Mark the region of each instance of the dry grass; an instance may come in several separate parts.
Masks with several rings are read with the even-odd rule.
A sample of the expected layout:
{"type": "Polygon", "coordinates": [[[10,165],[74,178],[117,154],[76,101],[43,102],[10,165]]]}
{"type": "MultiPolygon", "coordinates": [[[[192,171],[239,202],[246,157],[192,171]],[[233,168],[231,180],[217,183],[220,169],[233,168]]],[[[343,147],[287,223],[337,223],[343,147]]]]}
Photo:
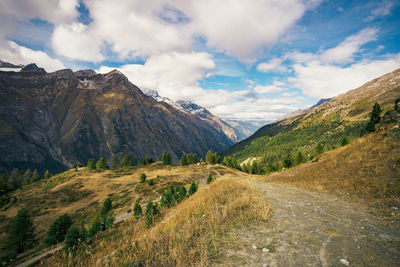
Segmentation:
{"type": "Polygon", "coordinates": [[[163,210],[162,214],[154,227],[150,229],[144,228],[143,221],[134,219],[129,223],[124,224],[99,238],[92,247],[81,249],[74,261],[68,260],[63,256],[54,257],[47,260],[45,264],[50,266],[74,264],[80,266],[96,265],[100,263],[104,265],[108,264],[115,266],[207,266],[224,261],[223,250],[231,246],[232,238],[229,234],[234,228],[264,223],[269,219],[270,207],[261,193],[250,188],[236,179],[228,177],[218,179],[213,183],[200,189],[197,193],[174,208],[163,210]]]}
{"type": "Polygon", "coordinates": [[[281,173],[274,174],[262,179],[279,183],[287,183],[308,189],[333,191],[340,194],[353,196],[367,200],[372,206],[381,207],[396,206],[400,205],[400,131],[397,129],[392,129],[393,125],[386,125],[380,128],[378,132],[368,135],[353,142],[346,146],[324,154],[317,162],[308,163],[288,170],[281,173]]]}
{"type": "MultiPolygon", "coordinates": [[[[107,197],[111,198],[116,209],[116,214],[124,212],[133,207],[135,200],[140,198],[143,204],[150,200],[158,200],[164,188],[171,183],[189,186],[192,181],[203,183],[214,167],[206,171],[204,166],[171,167],[154,165],[141,168],[132,168],[118,171],[90,172],[83,169],[78,172],[71,170],[42,181],[27,186],[13,194],[18,201],[9,205],[4,209],[0,210],[0,244],[5,244],[7,236],[6,231],[7,226],[15,215],[20,207],[26,207],[31,211],[36,229],[36,235],[39,241],[43,238],[51,223],[62,214],[68,213],[77,225],[88,223],[107,197]],[[153,186],[139,182],[139,175],[144,172],[148,179],[154,179],[155,183],[153,186]]],[[[45,247],[40,241],[34,250],[40,250],[45,247]]],[[[7,252],[0,250],[0,256],[7,252]]]]}

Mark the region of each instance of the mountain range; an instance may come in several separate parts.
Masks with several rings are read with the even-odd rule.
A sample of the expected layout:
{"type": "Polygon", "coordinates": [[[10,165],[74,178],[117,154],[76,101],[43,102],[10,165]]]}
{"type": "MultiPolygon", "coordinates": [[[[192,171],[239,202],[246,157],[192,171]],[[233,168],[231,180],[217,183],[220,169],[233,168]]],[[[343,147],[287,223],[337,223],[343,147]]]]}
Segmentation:
{"type": "Polygon", "coordinates": [[[103,156],[109,163],[114,156],[121,157],[126,154],[132,154],[135,159],[143,158],[146,154],[155,159],[164,151],[169,151],[175,163],[183,153],[196,153],[202,157],[210,149],[219,152],[225,150],[235,142],[212,124],[219,124],[218,120],[200,117],[189,112],[183,112],[164,102],[159,102],[144,94],[121,73],[115,70],[105,74],[99,74],[90,70],[72,71],[67,69],[49,73],[33,64],[22,67],[21,72],[0,71],[0,153],[0,171],[7,171],[16,167],[22,170],[29,168],[48,169],[52,171],[62,170],[75,164],[85,164],[89,158],[97,159],[103,156]]]}

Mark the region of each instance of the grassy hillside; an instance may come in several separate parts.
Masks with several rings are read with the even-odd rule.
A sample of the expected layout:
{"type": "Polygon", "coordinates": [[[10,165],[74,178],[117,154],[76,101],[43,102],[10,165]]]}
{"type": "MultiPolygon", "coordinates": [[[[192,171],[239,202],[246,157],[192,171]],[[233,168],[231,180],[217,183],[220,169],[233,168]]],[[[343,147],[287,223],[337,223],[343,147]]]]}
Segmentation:
{"type": "MultiPolygon", "coordinates": [[[[88,229],[92,220],[100,209],[103,202],[108,197],[112,200],[114,212],[116,218],[130,217],[127,211],[133,208],[135,202],[139,200],[144,213],[148,201],[159,203],[163,193],[170,185],[177,186],[184,186],[188,190],[192,182],[199,184],[201,193],[196,194],[173,209],[161,209],[161,214],[157,220],[164,221],[169,217],[176,216],[167,224],[163,223],[156,229],[163,229],[166,239],[170,228],[185,230],[174,242],[179,242],[181,257],[188,257],[189,251],[184,250],[187,244],[184,240],[192,227],[199,227],[198,231],[204,231],[210,233],[198,240],[197,230],[192,233],[196,236],[188,237],[193,243],[190,249],[192,254],[199,250],[197,242],[207,246],[212,236],[212,242],[208,250],[210,254],[198,255],[189,255],[199,261],[210,260],[216,258],[220,240],[213,237],[219,236],[228,231],[238,224],[247,223],[266,219],[268,215],[268,208],[265,201],[257,200],[257,195],[237,183],[228,182],[229,176],[236,171],[216,165],[193,165],[182,167],[162,166],[157,163],[144,167],[129,167],[121,169],[98,172],[92,172],[82,168],[77,171],[71,170],[41,181],[28,185],[14,192],[12,196],[12,201],[0,210],[0,241],[2,245],[1,256],[11,255],[15,252],[5,247],[7,243],[7,230],[12,218],[16,215],[18,208],[27,207],[33,218],[37,240],[34,245],[34,249],[23,255],[22,260],[47,249],[43,241],[51,223],[64,213],[68,213],[77,226],[83,225],[88,229]],[[228,176],[203,189],[210,174],[228,176]],[[147,176],[147,182],[140,183],[140,174],[144,172],[147,176]],[[207,215],[207,221],[199,217],[199,213],[207,215]],[[153,181],[153,185],[148,184],[149,179],[153,181]]],[[[116,228],[101,234],[90,241],[90,252],[100,256],[108,251],[104,246],[104,239],[111,246],[118,247],[119,245],[110,241],[115,241],[126,234],[133,240],[140,240],[147,234],[155,236],[155,230],[146,230],[144,217],[138,220],[132,219],[121,228],[116,228]]],[[[152,258],[143,254],[133,256],[132,251],[126,250],[123,258],[119,257],[121,262],[130,263],[139,262],[143,260],[170,265],[174,262],[189,261],[189,258],[182,259],[178,258],[171,260],[165,255],[159,255],[152,258]]],[[[167,243],[159,244],[155,238],[139,244],[150,253],[151,246],[168,246],[159,248],[163,251],[179,249],[174,245],[167,243]]],[[[93,258],[86,254],[82,254],[78,261],[93,263],[93,258]]],[[[67,259],[57,259],[62,262],[67,259]]]]}
{"type": "Polygon", "coordinates": [[[133,219],[97,236],[92,243],[79,249],[74,259],[66,257],[61,253],[42,262],[43,266],[51,266],[71,264],[90,266],[98,264],[116,266],[207,266],[220,263],[226,263],[234,261],[222,253],[227,247],[231,247],[236,238],[229,234],[234,228],[266,223],[269,217],[269,207],[261,193],[250,188],[236,179],[231,179],[229,175],[217,180],[213,183],[202,188],[190,198],[172,208],[163,210],[154,227],[149,229],[144,227],[143,219],[133,219]]]}
{"type": "Polygon", "coordinates": [[[374,103],[379,103],[383,110],[382,114],[393,109],[394,103],[396,99],[400,98],[400,69],[399,69],[367,83],[358,88],[336,97],[326,103],[311,110],[306,113],[290,119],[267,125],[258,130],[254,135],[233,146],[222,154],[225,156],[231,156],[240,161],[252,158],[256,158],[261,167],[261,173],[269,173],[280,169],[285,165],[281,163],[287,159],[291,160],[293,166],[297,153],[301,152],[303,157],[303,161],[311,160],[317,156],[316,145],[320,143],[324,151],[331,150],[340,147],[343,137],[350,141],[354,140],[365,134],[364,130],[374,103]]]}
{"type": "Polygon", "coordinates": [[[395,206],[399,208],[400,202],[400,131],[398,126],[392,124],[381,126],[377,132],[369,134],[353,142],[348,145],[324,154],[316,161],[303,164],[280,173],[276,173],[263,178],[263,180],[279,183],[285,183],[308,189],[331,191],[342,195],[346,195],[365,200],[372,206],[378,208],[395,206]]]}

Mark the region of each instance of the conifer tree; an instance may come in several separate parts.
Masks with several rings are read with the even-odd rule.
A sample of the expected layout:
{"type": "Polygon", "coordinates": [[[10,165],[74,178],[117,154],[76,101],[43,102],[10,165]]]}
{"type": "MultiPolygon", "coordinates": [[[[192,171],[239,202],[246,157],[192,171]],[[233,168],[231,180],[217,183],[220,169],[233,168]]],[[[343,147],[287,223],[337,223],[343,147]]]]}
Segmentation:
{"type": "Polygon", "coordinates": [[[379,104],[377,103],[375,103],[373,107],[373,109],[370,116],[370,120],[374,122],[375,124],[379,122],[381,118],[380,115],[382,111],[382,110],[379,104]]]}
{"type": "Polygon", "coordinates": [[[80,231],[76,226],[72,226],[68,231],[65,238],[65,242],[64,249],[67,255],[70,253],[74,253],[78,247],[81,240],[81,236],[80,231]]]}
{"type": "Polygon", "coordinates": [[[31,182],[32,176],[32,171],[29,169],[27,169],[24,174],[23,177],[24,175],[24,184],[29,184],[31,182]]]}
{"type": "Polygon", "coordinates": [[[35,182],[39,181],[41,179],[40,175],[37,170],[36,168],[33,172],[32,177],[32,181],[35,182]]]}
{"type": "Polygon", "coordinates": [[[147,177],[145,173],[142,173],[140,177],[140,181],[141,183],[145,183],[147,177]]]}
{"type": "Polygon", "coordinates": [[[95,170],[96,168],[95,164],[93,159],[89,159],[87,165],[88,170],[95,170]]]}
{"type": "Polygon", "coordinates": [[[197,183],[193,182],[192,183],[190,187],[188,192],[190,196],[194,194],[198,189],[198,187],[197,183]]]}
{"type": "Polygon", "coordinates": [[[104,217],[105,217],[108,212],[111,211],[112,207],[112,202],[110,198],[106,198],[103,204],[103,206],[101,210],[101,216],[104,217]]]}
{"type": "Polygon", "coordinates": [[[68,214],[63,214],[65,215],[60,216],[57,220],[52,223],[47,233],[46,240],[45,238],[45,243],[49,246],[56,244],[60,242],[64,241],[66,235],[69,228],[72,224],[72,219],[70,218],[68,214]]]}
{"type": "Polygon", "coordinates": [[[213,162],[213,154],[211,150],[209,150],[206,155],[206,161],[207,163],[212,164],[213,162]]]}
{"type": "Polygon", "coordinates": [[[141,216],[142,212],[142,208],[139,202],[140,201],[136,201],[134,207],[134,215],[137,219],[138,218],[141,216]]]}
{"type": "Polygon", "coordinates": [[[44,173],[44,178],[47,179],[51,177],[51,175],[49,171],[50,170],[46,170],[45,175],[44,173]]]}
{"type": "Polygon", "coordinates": [[[120,167],[120,165],[121,165],[118,157],[116,156],[114,156],[112,162],[112,169],[116,169],[120,167]]]}
{"type": "Polygon", "coordinates": [[[9,230],[9,235],[10,243],[16,248],[16,252],[19,253],[24,252],[25,250],[31,243],[34,239],[34,227],[32,219],[26,208],[21,208],[18,212],[16,216],[12,221],[9,230]]]}
{"type": "Polygon", "coordinates": [[[188,165],[187,160],[187,156],[184,154],[183,153],[180,159],[179,164],[180,166],[184,166],[188,165]]]}
{"type": "Polygon", "coordinates": [[[197,154],[194,153],[192,156],[192,163],[196,164],[197,163],[199,162],[197,154]]]}
{"type": "Polygon", "coordinates": [[[132,155],[128,154],[126,154],[123,158],[121,165],[122,167],[133,166],[133,159],[132,155]]]}
{"type": "Polygon", "coordinates": [[[320,143],[318,143],[316,147],[316,150],[317,154],[321,154],[324,150],[324,148],[322,144],[320,143]]]}
{"type": "Polygon", "coordinates": [[[109,168],[105,161],[105,160],[102,156],[96,164],[96,169],[100,170],[104,170],[109,168]]]}
{"type": "Polygon", "coordinates": [[[192,164],[193,163],[192,160],[192,154],[190,153],[189,152],[186,156],[186,161],[188,165],[192,164]]]}

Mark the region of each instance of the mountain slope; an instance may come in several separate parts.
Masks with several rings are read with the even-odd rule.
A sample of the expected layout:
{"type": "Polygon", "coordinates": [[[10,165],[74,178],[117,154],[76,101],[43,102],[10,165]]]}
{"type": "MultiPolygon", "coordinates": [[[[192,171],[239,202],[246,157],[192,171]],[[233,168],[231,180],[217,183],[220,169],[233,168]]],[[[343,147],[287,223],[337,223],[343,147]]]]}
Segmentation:
{"type": "Polygon", "coordinates": [[[336,97],[327,102],[300,115],[286,120],[266,125],[258,130],[255,134],[235,145],[223,153],[223,155],[230,155],[242,161],[248,158],[256,157],[265,168],[265,171],[273,171],[281,167],[280,162],[287,158],[293,162],[293,158],[299,150],[308,160],[316,155],[315,146],[320,142],[325,150],[334,148],[340,144],[341,140],[345,137],[351,140],[359,137],[364,128],[370,112],[375,101],[380,104],[384,112],[393,108],[394,102],[400,95],[400,69],[369,82],[358,88],[336,97]]]}
{"type": "Polygon", "coordinates": [[[89,70],[73,72],[69,69],[48,73],[34,65],[23,71],[27,66],[19,72],[0,72],[0,126],[2,130],[0,134],[0,170],[9,170],[16,167],[22,169],[31,168],[59,170],[77,163],[85,164],[89,158],[105,157],[109,162],[113,156],[122,156],[129,153],[135,158],[143,157],[147,154],[155,158],[165,151],[169,151],[175,161],[183,153],[196,153],[202,156],[209,150],[221,151],[229,147],[232,143],[225,135],[192,114],[184,113],[145,95],[122,74],[116,71],[102,75],[89,70]]]}

